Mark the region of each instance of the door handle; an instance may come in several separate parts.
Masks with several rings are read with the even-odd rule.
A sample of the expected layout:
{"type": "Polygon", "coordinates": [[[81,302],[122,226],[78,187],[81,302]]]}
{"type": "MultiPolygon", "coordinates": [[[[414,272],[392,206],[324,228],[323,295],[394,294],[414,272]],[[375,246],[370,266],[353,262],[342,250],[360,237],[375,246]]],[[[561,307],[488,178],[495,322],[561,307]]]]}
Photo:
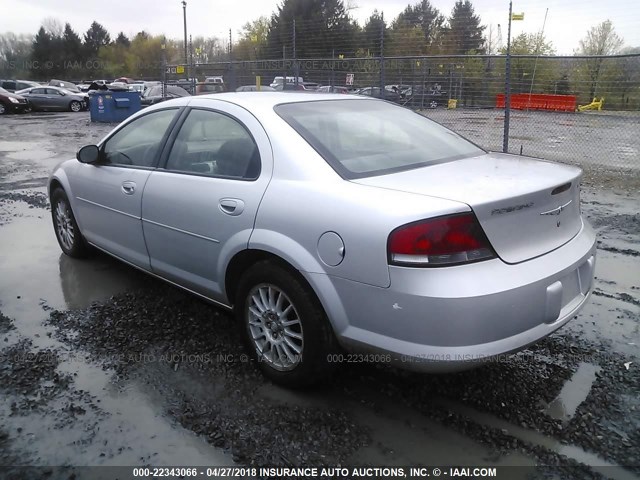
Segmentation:
{"type": "Polygon", "coordinates": [[[245,205],[243,201],[239,199],[231,198],[224,198],[219,200],[219,209],[224,213],[228,215],[235,216],[240,215],[244,210],[245,205]]]}
{"type": "Polygon", "coordinates": [[[136,183],[132,181],[126,181],[122,183],[122,187],[121,187],[124,194],[130,195],[134,194],[136,186],[136,183]]]}

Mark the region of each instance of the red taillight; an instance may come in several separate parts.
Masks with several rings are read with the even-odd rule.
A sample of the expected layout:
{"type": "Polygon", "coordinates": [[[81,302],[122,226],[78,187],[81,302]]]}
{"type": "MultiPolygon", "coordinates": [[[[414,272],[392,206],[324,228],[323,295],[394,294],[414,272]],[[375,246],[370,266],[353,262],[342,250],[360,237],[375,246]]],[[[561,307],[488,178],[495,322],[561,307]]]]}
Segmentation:
{"type": "Polygon", "coordinates": [[[464,213],[415,222],[398,228],[391,233],[388,240],[388,246],[389,262],[394,265],[417,266],[441,266],[465,263],[494,258],[495,254],[474,213],[464,213]]]}

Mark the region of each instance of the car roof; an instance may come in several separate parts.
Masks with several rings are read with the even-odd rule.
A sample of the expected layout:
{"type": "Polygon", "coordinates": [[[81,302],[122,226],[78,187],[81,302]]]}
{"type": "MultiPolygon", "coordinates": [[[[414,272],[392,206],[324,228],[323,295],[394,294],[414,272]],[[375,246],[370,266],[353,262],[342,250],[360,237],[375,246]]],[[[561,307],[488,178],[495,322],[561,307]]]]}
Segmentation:
{"type": "Polygon", "coordinates": [[[277,117],[274,107],[281,104],[300,103],[318,101],[342,101],[346,100],[368,102],[379,102],[384,101],[368,96],[364,96],[345,94],[303,92],[273,92],[269,91],[258,94],[254,92],[230,92],[192,96],[180,97],[151,105],[131,116],[125,122],[131,121],[150,112],[163,109],[189,106],[199,108],[215,108],[215,102],[221,101],[244,108],[252,114],[260,121],[269,121],[277,117]]]}
{"type": "Polygon", "coordinates": [[[208,99],[217,100],[221,100],[236,104],[250,110],[257,108],[267,108],[271,109],[278,104],[317,101],[354,99],[360,101],[366,101],[369,99],[353,96],[347,97],[343,94],[334,94],[306,92],[287,92],[269,91],[262,95],[256,96],[253,92],[229,92],[210,95],[203,95],[198,97],[198,100],[204,100],[208,99]]]}

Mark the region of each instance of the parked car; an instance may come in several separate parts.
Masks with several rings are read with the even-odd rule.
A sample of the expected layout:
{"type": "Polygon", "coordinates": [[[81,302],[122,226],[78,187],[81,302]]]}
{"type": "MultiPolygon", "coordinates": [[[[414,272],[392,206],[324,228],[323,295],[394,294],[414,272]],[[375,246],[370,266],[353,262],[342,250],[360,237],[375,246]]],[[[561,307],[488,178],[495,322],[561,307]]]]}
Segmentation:
{"type": "Polygon", "coordinates": [[[236,89],[236,92],[245,92],[266,91],[272,91],[270,92],[276,91],[275,89],[269,86],[265,85],[261,85],[259,91],[256,85],[244,85],[246,86],[241,86],[236,89]]]}
{"type": "Polygon", "coordinates": [[[77,86],[76,84],[70,82],[53,79],[49,81],[48,85],[63,88],[68,91],[75,93],[81,93],[81,91],[77,86]]]}
{"type": "Polygon", "coordinates": [[[402,99],[399,93],[389,90],[385,89],[381,91],[380,87],[366,87],[354,92],[358,95],[362,95],[369,96],[386,100],[394,102],[398,102],[402,99]]]}
{"type": "Polygon", "coordinates": [[[302,82],[297,84],[293,83],[289,83],[283,84],[281,83],[272,88],[277,91],[307,91],[307,89],[302,82]]]}
{"type": "Polygon", "coordinates": [[[217,93],[221,93],[225,91],[225,85],[222,83],[206,82],[196,83],[196,90],[195,95],[201,95],[217,93]]]}
{"type": "Polygon", "coordinates": [[[339,86],[322,86],[316,89],[316,91],[320,93],[336,93],[345,94],[349,93],[348,89],[347,87],[339,86]]]}
{"type": "Polygon", "coordinates": [[[408,109],[376,99],[327,94],[283,94],[224,93],[215,96],[177,99],[140,111],[122,123],[99,144],[82,147],[76,157],[57,166],[48,183],[54,229],[63,253],[81,258],[94,246],[136,267],[235,312],[249,350],[260,369],[275,382],[294,386],[315,381],[348,356],[340,354],[338,345],[365,361],[378,361],[426,371],[449,371],[470,368],[496,356],[517,351],[557,330],[576,315],[592,291],[596,249],[595,233],[580,213],[579,167],[486,151],[444,127],[408,109]]]}
{"type": "Polygon", "coordinates": [[[205,77],[205,83],[224,83],[224,81],[223,76],[207,76],[209,77],[205,77]]]}
{"type": "Polygon", "coordinates": [[[130,85],[131,90],[138,92],[141,96],[144,92],[144,91],[146,88],[144,83],[134,83],[130,85]]]}
{"type": "MultiPolygon", "coordinates": [[[[269,85],[273,88],[278,89],[278,87],[280,87],[279,89],[282,90],[282,86],[285,81],[284,77],[282,76],[275,76],[273,82],[269,85]]],[[[296,77],[292,76],[287,76],[286,79],[286,83],[289,84],[293,84],[295,83],[295,79],[296,77]]],[[[303,77],[297,77],[298,78],[298,83],[300,84],[304,82],[303,77]]]]}
{"type": "Polygon", "coordinates": [[[132,89],[130,84],[123,82],[117,81],[115,81],[107,85],[107,89],[114,91],[131,91],[132,89]]]}
{"type": "Polygon", "coordinates": [[[13,93],[14,92],[28,88],[33,87],[40,86],[40,84],[36,82],[32,81],[24,80],[0,80],[0,88],[3,88],[8,91],[13,93]]]}
{"type": "Polygon", "coordinates": [[[408,90],[405,96],[403,104],[413,107],[424,108],[436,108],[439,106],[446,105],[448,100],[448,93],[445,91],[435,90],[432,88],[426,88],[420,85],[416,85],[408,90]]]}
{"type": "Polygon", "coordinates": [[[188,96],[191,95],[185,90],[178,86],[167,85],[166,88],[165,96],[163,97],[162,85],[155,85],[145,90],[141,98],[141,105],[146,106],[153,105],[170,99],[188,96]]]}
{"type": "Polygon", "coordinates": [[[29,105],[27,99],[23,96],[10,92],[5,89],[0,87],[0,115],[11,113],[23,113],[29,109],[29,105]]]}
{"type": "Polygon", "coordinates": [[[85,93],[75,93],[59,87],[51,86],[38,86],[15,92],[25,97],[28,101],[30,106],[33,110],[51,111],[56,110],[78,112],[88,108],[88,95],[85,93]]]}

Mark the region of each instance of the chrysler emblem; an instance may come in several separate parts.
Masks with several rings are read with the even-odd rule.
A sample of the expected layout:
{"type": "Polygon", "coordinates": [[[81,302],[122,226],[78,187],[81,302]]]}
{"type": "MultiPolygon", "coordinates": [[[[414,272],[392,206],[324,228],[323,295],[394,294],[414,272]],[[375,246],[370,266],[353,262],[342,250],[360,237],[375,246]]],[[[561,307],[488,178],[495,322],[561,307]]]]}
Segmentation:
{"type": "Polygon", "coordinates": [[[572,203],[572,200],[571,200],[565,204],[548,211],[540,213],[540,215],[547,215],[556,216],[558,215],[572,203]]]}
{"type": "MultiPolygon", "coordinates": [[[[572,202],[572,200],[571,200],[565,204],[548,211],[540,213],[540,215],[549,216],[559,216],[561,212],[569,206],[572,202]]],[[[560,227],[561,223],[560,219],[558,217],[558,219],[555,226],[560,227]]]]}

